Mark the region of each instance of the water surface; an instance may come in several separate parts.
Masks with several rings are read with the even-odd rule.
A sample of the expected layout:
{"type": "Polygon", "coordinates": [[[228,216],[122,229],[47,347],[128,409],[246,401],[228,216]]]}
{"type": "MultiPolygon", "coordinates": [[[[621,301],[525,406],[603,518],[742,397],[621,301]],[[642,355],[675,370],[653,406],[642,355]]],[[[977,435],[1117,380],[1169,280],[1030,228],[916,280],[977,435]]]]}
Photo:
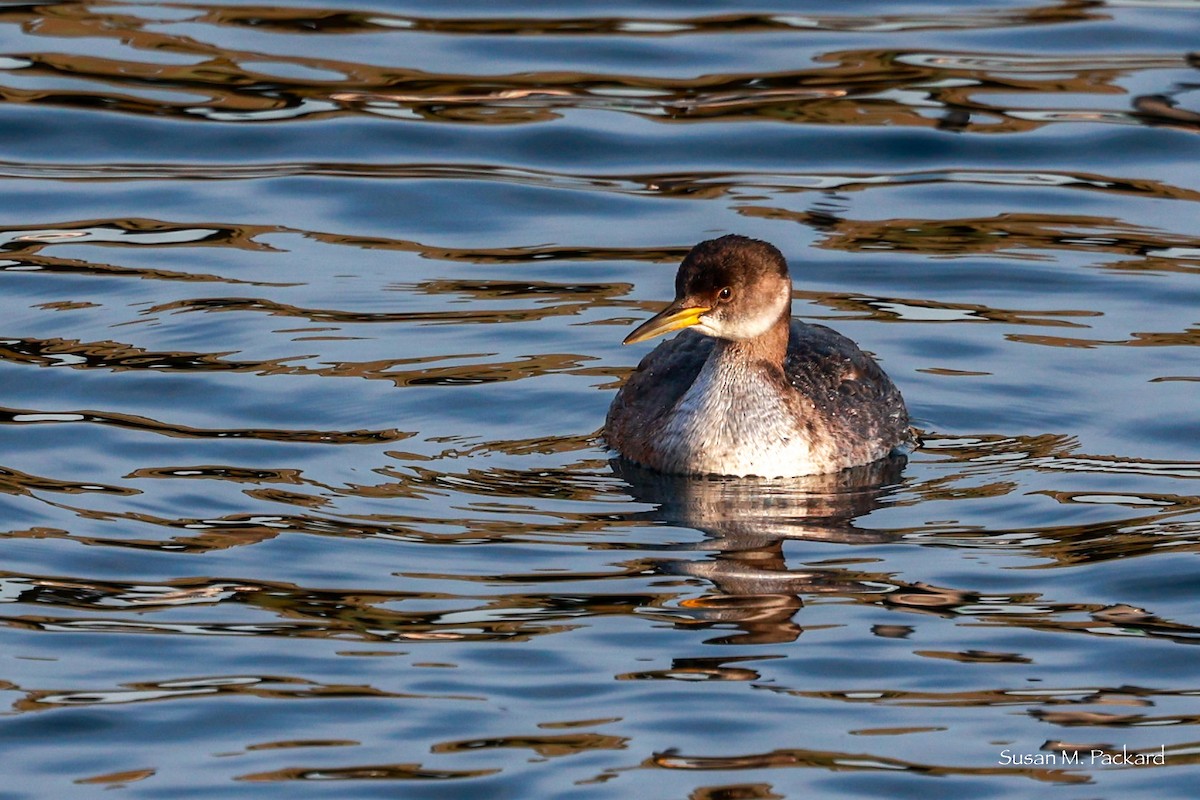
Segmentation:
{"type": "Polygon", "coordinates": [[[0,4],[0,510],[0,728],[8,798],[135,797],[855,798],[862,797],[1191,797],[1200,750],[1200,624],[1193,601],[1200,541],[1200,212],[1200,6],[1186,0],[1047,3],[613,3],[292,3],[287,5],[95,3],[0,4]],[[621,347],[621,337],[670,298],[675,265],[694,242],[731,231],[771,240],[792,262],[797,316],[835,326],[874,353],[905,394],[925,443],[906,463],[795,482],[666,478],[611,462],[599,430],[615,389],[650,346],[621,347]]]}

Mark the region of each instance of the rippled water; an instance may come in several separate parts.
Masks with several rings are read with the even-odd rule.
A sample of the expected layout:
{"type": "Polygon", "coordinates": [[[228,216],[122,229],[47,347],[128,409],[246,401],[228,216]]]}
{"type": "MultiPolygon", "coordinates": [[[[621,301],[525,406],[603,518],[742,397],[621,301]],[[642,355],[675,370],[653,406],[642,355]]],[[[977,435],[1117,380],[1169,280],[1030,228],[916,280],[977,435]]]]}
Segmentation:
{"type": "Polygon", "coordinates": [[[0,716],[5,798],[140,797],[836,798],[879,797],[1192,797],[1200,746],[1200,627],[1195,601],[1200,543],[1200,54],[1200,5],[1190,0],[876,3],[409,3],[293,1],[289,6],[96,3],[0,4],[0,510],[0,716]],[[649,346],[620,347],[623,334],[669,299],[676,262],[698,240],[734,231],[776,242],[793,263],[797,316],[830,323],[874,352],[903,391],[925,438],[907,464],[795,482],[665,478],[610,462],[598,431],[616,387],[649,346]]]}

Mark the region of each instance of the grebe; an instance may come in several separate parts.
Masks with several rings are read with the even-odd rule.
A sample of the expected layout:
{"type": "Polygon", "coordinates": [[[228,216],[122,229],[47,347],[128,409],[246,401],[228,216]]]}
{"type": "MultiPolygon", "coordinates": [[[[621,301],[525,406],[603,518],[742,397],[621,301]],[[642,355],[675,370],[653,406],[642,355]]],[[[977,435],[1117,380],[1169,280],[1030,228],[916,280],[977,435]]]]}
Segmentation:
{"type": "Polygon", "coordinates": [[[875,461],[912,445],[908,414],[900,393],[881,368],[850,339],[822,325],[807,324],[791,318],[792,286],[784,256],[773,245],[736,234],[697,244],[682,261],[676,277],[674,302],[626,336],[627,345],[672,331],[688,328],[650,352],[620,389],[609,410],[604,431],[609,445],[632,462],[666,473],[783,477],[829,473],[875,461]]]}

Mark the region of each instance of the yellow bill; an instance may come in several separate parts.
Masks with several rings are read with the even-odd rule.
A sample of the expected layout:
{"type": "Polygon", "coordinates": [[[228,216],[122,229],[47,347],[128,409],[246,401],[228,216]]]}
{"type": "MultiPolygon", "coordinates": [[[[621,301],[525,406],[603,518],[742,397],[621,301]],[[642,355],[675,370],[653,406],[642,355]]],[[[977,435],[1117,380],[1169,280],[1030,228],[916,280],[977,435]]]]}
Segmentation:
{"type": "Polygon", "coordinates": [[[623,340],[623,344],[627,345],[643,341],[673,331],[697,325],[701,316],[712,309],[708,307],[680,307],[677,300],[671,304],[661,312],[648,320],[634,330],[623,340]]]}

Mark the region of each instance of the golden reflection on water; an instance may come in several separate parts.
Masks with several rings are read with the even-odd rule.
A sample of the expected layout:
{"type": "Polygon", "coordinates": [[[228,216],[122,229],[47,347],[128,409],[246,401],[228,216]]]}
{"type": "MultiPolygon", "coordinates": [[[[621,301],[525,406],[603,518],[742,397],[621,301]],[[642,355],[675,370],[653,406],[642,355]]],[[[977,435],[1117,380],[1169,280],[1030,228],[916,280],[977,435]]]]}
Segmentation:
{"type": "MultiPolygon", "coordinates": [[[[366,642],[441,640],[507,640],[572,631],[584,617],[648,613],[676,627],[725,630],[709,644],[759,644],[791,642],[802,634],[804,598],[836,597],[858,603],[991,625],[1090,635],[1135,635],[1184,643],[1200,640],[1200,628],[1133,608],[1053,600],[1038,593],[1009,594],[901,581],[868,563],[788,565],[783,546],[786,541],[836,542],[848,545],[916,540],[927,545],[1010,547],[1040,558],[1042,568],[1150,555],[1172,538],[1176,550],[1200,549],[1200,529],[1192,519],[1200,499],[1183,495],[1053,493],[1061,503],[1115,504],[1154,511],[1105,523],[979,531],[930,526],[909,531],[863,530],[853,522],[898,491],[899,462],[849,474],[763,487],[759,482],[666,477],[617,463],[635,498],[657,510],[633,516],[704,531],[705,540],[667,548],[676,556],[632,559],[602,572],[465,575],[404,573],[410,577],[452,583],[563,585],[547,594],[506,591],[501,595],[321,590],[288,584],[207,580],[136,584],[11,575],[7,580],[25,602],[69,609],[164,611],[183,605],[241,606],[266,612],[268,618],[253,623],[128,621],[117,617],[30,615],[5,618],[8,624],[36,630],[123,631],[144,633],[348,638],[366,642]],[[649,574],[686,578],[685,583],[664,583],[652,594],[573,594],[565,585],[586,580],[616,581],[649,574]],[[394,607],[415,598],[473,603],[470,613],[405,612],[394,607]],[[697,578],[712,589],[696,595],[697,578]]],[[[477,518],[461,530],[431,528],[429,519],[391,515],[368,521],[290,514],[172,519],[149,514],[75,509],[81,517],[134,522],[171,534],[164,538],[100,537],[38,528],[24,535],[106,546],[200,552],[259,544],[288,533],[399,538],[426,543],[537,541],[535,530],[519,520],[477,518]]],[[[450,480],[429,470],[422,483],[482,497],[557,497],[578,500],[605,496],[595,480],[582,481],[573,492],[559,478],[514,473],[487,481],[450,480]]],[[[254,484],[280,482],[299,486],[308,482],[296,471],[251,473],[217,466],[140,470],[136,479],[205,479],[254,484]]],[[[587,535],[583,543],[595,548],[613,521],[590,514],[557,514],[561,535],[587,535]]],[[[637,673],[640,679],[682,679],[710,673],[727,680],[736,675],[720,664],[698,669],[684,661],[673,670],[637,673]]],[[[977,662],[1022,661],[1021,654],[976,650],[959,652],[915,651],[917,655],[977,662]]],[[[122,487],[79,486],[25,477],[22,491],[134,493],[122,487]]],[[[909,485],[903,492],[929,500],[963,497],[951,475],[948,484],[909,485]]],[[[1064,442],[1045,436],[1040,442],[1022,444],[1022,452],[1051,457],[1064,442]]],[[[996,451],[994,446],[960,462],[984,464],[996,451]]],[[[299,501],[287,491],[275,500],[293,506],[299,501]]],[[[977,496],[995,494],[986,484],[970,491],[977,496]]],[[[908,635],[882,626],[877,636],[908,635]]],[[[325,494],[360,490],[324,486],[325,494]]]]}
{"type": "Polygon", "coordinates": [[[56,3],[3,9],[0,24],[19,26],[33,42],[45,41],[49,48],[9,54],[0,99],[12,103],[106,109],[114,112],[231,121],[247,121],[366,114],[467,124],[520,124],[556,120],[562,108],[596,108],[672,121],[761,118],[813,124],[891,125],[1014,133],[1071,120],[1154,121],[1194,128],[1196,119],[1159,98],[1132,101],[1123,109],[1076,110],[1039,107],[1042,99],[1065,95],[1125,95],[1122,81],[1132,74],[1188,67],[1187,56],[1115,55],[1028,57],[1000,53],[972,55],[867,49],[825,52],[811,69],[763,74],[711,74],[690,78],[537,70],[491,76],[445,73],[294,53],[249,50],[217,45],[225,27],[251,31],[264,40],[348,36],[443,37],[504,36],[653,38],[760,35],[799,30],[894,33],[926,29],[1051,25],[1103,18],[1090,3],[1074,2],[1050,6],[954,15],[903,14],[869,18],[844,15],[734,14],[663,19],[589,18],[442,19],[344,11],[188,6],[157,20],[151,7],[140,17],[128,5],[56,3]],[[50,43],[93,39],[129,56],[76,54],[50,43]],[[1022,110],[1010,98],[1025,99],[1032,106],[1022,110]],[[1004,105],[988,102],[993,95],[1004,99],[1004,105]]]}
{"type": "Polygon", "coordinates": [[[858,752],[786,749],[760,753],[750,753],[738,756],[691,756],[678,753],[663,753],[644,763],[642,766],[676,770],[719,770],[742,769],[815,768],[837,771],[858,771],[862,772],[904,770],[935,776],[1000,775],[1011,774],[1051,783],[1089,783],[1091,779],[1087,775],[1064,769],[1036,769],[1016,767],[1004,768],[999,767],[979,768],[946,766],[884,757],[858,752]]]}
{"type": "MultiPolygon", "coordinates": [[[[139,759],[160,718],[206,758],[233,759],[228,779],[258,784],[322,781],[474,782],[551,761],[580,788],[609,784],[630,795],[633,772],[698,773],[713,783],[676,791],[714,800],[800,796],[741,771],[894,774],[1080,785],[1104,779],[1081,769],[1002,767],[965,752],[1002,728],[1044,750],[1118,749],[1129,731],[1178,731],[1165,747],[1170,767],[1196,763],[1187,654],[1200,629],[1185,612],[1186,560],[1200,550],[1200,464],[1185,451],[1085,444],[1101,428],[988,417],[1033,398],[1003,356],[1099,349],[1115,359],[1179,355],[1145,381],[1165,394],[1200,379],[1186,357],[1200,334],[1184,316],[1118,314],[1128,285],[1183,297],[1200,266],[1196,233],[1157,214],[1200,202],[1189,176],[1138,162],[1060,158],[1067,129],[1099,130],[1124,147],[1128,131],[1197,132],[1197,114],[1179,105],[1197,56],[1155,44],[1136,52],[936,49],[865,34],[1038,28],[1055,33],[1111,20],[1115,6],[1068,2],[952,13],[446,17],[308,8],[54,3],[0,8],[17,44],[0,57],[0,100],[14,113],[66,111],[225,135],[259,130],[272,144],[248,154],[222,146],[159,161],[152,151],[90,150],[0,161],[0,180],[86,206],[16,208],[0,234],[11,327],[0,332],[0,365],[38,384],[0,407],[9,449],[0,479],[11,557],[0,577],[10,722],[65,720],[49,737],[126,738],[139,759]],[[620,329],[662,306],[653,296],[700,230],[732,222],[773,229],[800,260],[811,243],[816,278],[796,281],[804,313],[870,332],[911,401],[970,423],[930,424],[912,461],[792,483],[674,478],[607,461],[598,430],[604,400],[638,357],[616,347],[620,329]],[[697,158],[533,158],[538,141],[473,151],[470,138],[586,129],[598,113],[652,141],[729,129],[751,151],[757,134],[868,136],[889,129],[975,147],[846,169],[835,154],[743,161],[697,158]],[[374,63],[370,43],[483,47],[495,37],[647,50],[663,58],[577,67],[374,63]],[[298,130],[328,123],[417,128],[465,137],[448,164],[401,142],[372,151],[275,148],[298,130]],[[787,69],[705,69],[680,58],[684,41],[759,43],[788,32],[839,37],[787,69]],[[449,228],[402,204],[382,222],[364,219],[378,186],[413,188],[411,206],[456,194],[449,228]],[[470,215],[518,194],[549,221],[523,230],[520,209],[477,232],[470,215]],[[212,724],[242,702],[288,729],[223,732],[212,724]],[[1015,287],[1001,299],[968,282],[970,270],[995,272],[1015,287]],[[271,199],[248,211],[221,205],[245,184],[271,199]],[[932,356],[963,332],[978,348],[952,363],[932,356]],[[562,221],[573,196],[620,209],[562,221]],[[279,211],[290,202],[342,197],[347,210],[279,211]],[[295,703],[319,708],[310,735],[291,735],[295,703]],[[161,210],[153,198],[168,189],[196,210],[161,210]],[[1001,141],[1034,134],[1050,155],[1001,141]],[[952,393],[966,384],[993,387],[999,397],[952,393]],[[772,735],[736,726],[723,703],[772,735]],[[1059,272],[1045,292],[1021,278],[1059,272]],[[671,748],[695,727],[709,742],[671,748]],[[153,393],[188,380],[194,394],[153,393]]],[[[33,767],[106,789],[170,779],[161,759],[130,762],[123,757],[33,767]]]]}
{"type": "Polygon", "coordinates": [[[154,433],[177,438],[241,439],[334,444],[375,444],[400,441],[415,436],[415,432],[405,432],[394,429],[337,431],[297,430],[250,428],[239,429],[227,428],[199,428],[172,423],[166,423],[137,415],[89,410],[44,412],[24,409],[0,408],[0,425],[46,425],[86,423],[154,433]]]}
{"type": "Polygon", "coordinates": [[[319,781],[408,780],[426,781],[435,780],[465,780],[497,774],[501,769],[455,770],[443,770],[426,768],[418,763],[405,763],[323,768],[293,768],[238,776],[237,780],[252,782],[265,782],[307,780],[319,781]]]}

